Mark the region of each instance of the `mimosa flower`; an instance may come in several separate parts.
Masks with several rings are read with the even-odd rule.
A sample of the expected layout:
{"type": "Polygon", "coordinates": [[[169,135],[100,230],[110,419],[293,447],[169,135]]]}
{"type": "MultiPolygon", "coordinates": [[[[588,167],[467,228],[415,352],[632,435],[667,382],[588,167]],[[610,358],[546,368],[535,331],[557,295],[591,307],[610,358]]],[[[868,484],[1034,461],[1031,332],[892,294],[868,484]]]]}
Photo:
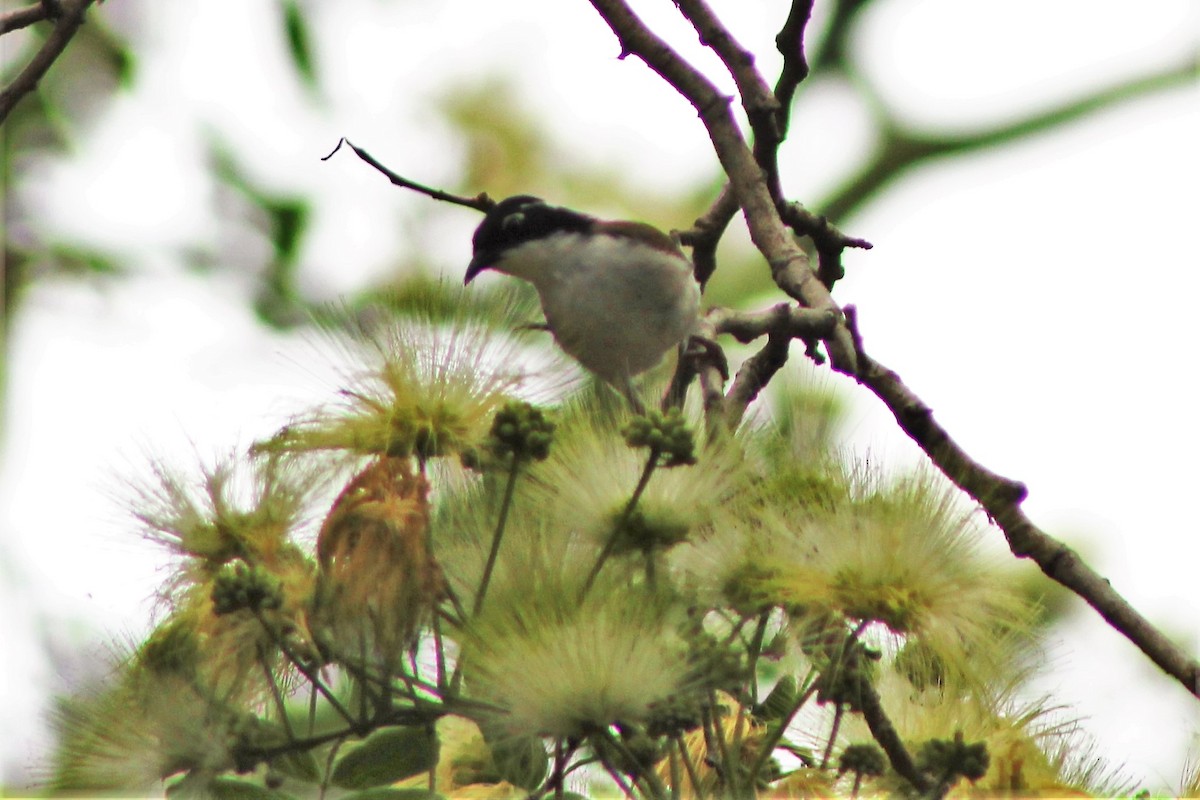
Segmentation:
{"type": "Polygon", "coordinates": [[[976,675],[998,638],[1007,632],[1032,626],[1032,611],[1019,594],[1005,584],[1003,573],[982,555],[970,512],[959,509],[954,491],[936,486],[928,477],[916,476],[888,485],[859,475],[855,490],[841,498],[831,493],[829,505],[804,505],[789,515],[787,508],[756,511],[726,526],[679,556],[684,568],[720,587],[728,603],[747,612],[782,605],[801,626],[806,619],[826,629],[831,614],[850,625],[879,623],[903,642],[918,642],[926,663],[909,665],[943,678],[976,675]]]}
{"type": "Polygon", "coordinates": [[[216,774],[234,767],[233,750],[237,715],[214,703],[197,688],[196,674],[199,651],[193,637],[179,626],[170,626],[151,639],[131,664],[125,664],[115,685],[79,695],[61,706],[55,721],[60,740],[52,784],[53,792],[78,795],[149,793],[167,777],[185,771],[216,774]]]}
{"type": "Polygon", "coordinates": [[[273,458],[256,460],[248,466],[229,458],[212,467],[202,468],[200,479],[192,482],[161,464],[153,465],[158,484],[143,490],[135,514],[146,527],[146,537],[164,545],[182,560],[162,594],[172,609],[172,620],[189,628],[202,644],[197,678],[216,695],[247,698],[260,695],[267,688],[262,680],[264,663],[274,666],[278,636],[308,641],[307,614],[314,587],[315,564],[292,539],[307,514],[308,496],[319,483],[311,473],[273,458]],[[272,583],[275,602],[254,612],[243,609],[227,613],[213,606],[213,590],[235,565],[252,571],[272,583]]]}
{"type": "Polygon", "coordinates": [[[470,624],[464,643],[467,685],[471,696],[503,708],[488,723],[511,736],[581,737],[612,724],[645,722],[652,717],[655,706],[696,690],[702,678],[683,628],[687,620],[666,596],[645,589],[598,582],[584,595],[584,576],[578,571],[564,566],[539,571],[520,582],[497,582],[480,617],[470,624]]]}
{"type": "Polygon", "coordinates": [[[697,450],[697,464],[655,468],[633,509],[626,509],[647,465],[647,449],[629,447],[621,433],[625,420],[600,409],[570,409],[560,421],[553,449],[548,460],[530,469],[530,481],[522,493],[522,499],[540,509],[544,515],[601,547],[616,533],[618,537],[617,553],[634,549],[664,550],[686,539],[692,532],[711,524],[717,511],[733,500],[744,486],[742,460],[734,443],[711,443],[697,450]]]}
{"type": "Polygon", "coordinates": [[[350,482],[334,504],[318,535],[317,550],[320,572],[317,597],[314,606],[314,621],[348,654],[357,655],[365,648],[391,666],[404,653],[444,592],[443,574],[428,549],[428,480],[405,458],[381,458],[372,463],[350,482]]]}
{"type": "Polygon", "coordinates": [[[486,436],[493,414],[523,386],[528,392],[533,370],[524,369],[516,341],[495,328],[506,321],[516,328],[515,305],[499,321],[483,316],[477,307],[464,301],[459,312],[446,317],[441,309],[431,308],[384,327],[344,326],[330,335],[339,337],[344,359],[359,366],[351,370],[341,391],[344,401],[299,419],[256,447],[265,452],[294,452],[320,450],[344,450],[359,454],[392,457],[414,455],[423,460],[462,451],[476,445],[486,436]]]}

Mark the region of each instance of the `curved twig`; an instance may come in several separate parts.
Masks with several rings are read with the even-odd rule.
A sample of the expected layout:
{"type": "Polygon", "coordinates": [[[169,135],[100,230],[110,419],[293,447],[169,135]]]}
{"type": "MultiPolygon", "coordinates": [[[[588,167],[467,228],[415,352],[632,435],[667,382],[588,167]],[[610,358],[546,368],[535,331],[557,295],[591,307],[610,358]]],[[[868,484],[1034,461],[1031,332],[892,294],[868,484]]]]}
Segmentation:
{"type": "MultiPolygon", "coordinates": [[[[0,94],[0,125],[4,122],[9,114],[20,100],[35,89],[38,83],[65,49],[83,22],[86,10],[95,0],[65,0],[58,9],[59,14],[52,30],[42,46],[26,66],[0,94]]],[[[12,21],[24,23],[19,28],[39,20],[29,18],[32,9],[26,8],[11,12],[4,17],[5,25],[12,21]]],[[[48,11],[43,3],[40,7],[41,18],[46,18],[48,11]]]]}
{"type": "Polygon", "coordinates": [[[1171,67],[1134,78],[1096,91],[1055,107],[986,129],[964,132],[922,132],[903,125],[896,120],[877,98],[869,97],[883,132],[879,145],[866,164],[846,179],[830,197],[814,206],[835,220],[842,220],[887,186],[920,164],[937,159],[988,148],[1061,127],[1095,113],[1153,92],[1182,86],[1195,79],[1196,62],[1192,56],[1171,67]]]}
{"type": "Polygon", "coordinates": [[[332,151],[320,159],[326,161],[338,152],[343,144],[349,147],[365,162],[389,179],[393,185],[413,190],[437,200],[470,208],[486,213],[497,204],[485,192],[473,197],[461,196],[415,182],[401,176],[391,170],[376,159],[368,152],[342,137],[332,151]]]}
{"type": "Polygon", "coordinates": [[[0,35],[29,26],[48,17],[46,8],[39,2],[0,14],[0,35]]]}
{"type": "MultiPolygon", "coordinates": [[[[710,81],[644,25],[623,0],[591,0],[593,6],[617,36],[623,54],[634,54],[671,85],[695,107],[708,132],[719,160],[730,179],[731,189],[745,215],[752,241],[769,263],[776,283],[786,294],[808,307],[841,314],[826,288],[816,277],[806,253],[797,246],[791,232],[783,223],[767,185],[767,179],[740,133],[729,107],[731,98],[722,95],[710,81]]],[[[853,344],[845,325],[839,324],[824,344],[836,369],[852,374],[857,372],[853,344]]]]}

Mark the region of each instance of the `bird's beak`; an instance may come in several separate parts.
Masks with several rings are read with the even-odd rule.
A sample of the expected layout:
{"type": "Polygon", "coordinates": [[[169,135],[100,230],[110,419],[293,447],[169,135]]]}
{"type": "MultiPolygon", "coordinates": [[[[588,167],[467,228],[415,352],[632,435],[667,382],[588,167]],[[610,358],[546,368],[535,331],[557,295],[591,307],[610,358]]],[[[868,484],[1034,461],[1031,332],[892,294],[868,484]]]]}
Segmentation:
{"type": "Polygon", "coordinates": [[[491,266],[490,262],[491,260],[487,255],[482,253],[476,255],[469,264],[464,279],[464,285],[469,283],[481,272],[491,266]]]}

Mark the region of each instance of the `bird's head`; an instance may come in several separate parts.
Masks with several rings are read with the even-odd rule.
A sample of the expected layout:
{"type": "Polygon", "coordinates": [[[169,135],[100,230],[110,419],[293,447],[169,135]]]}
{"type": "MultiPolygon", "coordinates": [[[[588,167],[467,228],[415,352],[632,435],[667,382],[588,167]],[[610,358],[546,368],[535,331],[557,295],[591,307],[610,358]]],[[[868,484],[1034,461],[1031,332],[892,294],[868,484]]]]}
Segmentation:
{"type": "Polygon", "coordinates": [[[473,256],[465,274],[464,283],[468,283],[482,271],[499,266],[507,253],[518,246],[563,233],[582,233],[590,231],[596,222],[595,218],[564,208],[550,205],[535,196],[519,195],[501,201],[487,213],[473,235],[473,256]]]}

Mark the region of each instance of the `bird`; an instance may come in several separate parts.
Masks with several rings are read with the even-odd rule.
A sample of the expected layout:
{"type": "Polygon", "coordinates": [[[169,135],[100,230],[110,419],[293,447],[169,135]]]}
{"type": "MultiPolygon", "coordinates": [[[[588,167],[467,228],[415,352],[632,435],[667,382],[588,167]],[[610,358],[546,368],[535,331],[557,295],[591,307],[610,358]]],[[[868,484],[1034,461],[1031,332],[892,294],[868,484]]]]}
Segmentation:
{"type": "Polygon", "coordinates": [[[538,294],[547,325],[560,348],[591,373],[623,393],[637,413],[643,410],[631,380],[657,364],[670,349],[681,347],[695,333],[699,318],[700,290],[691,263],[675,239],[649,224],[632,221],[607,221],[527,195],[505,198],[489,210],[473,234],[473,255],[464,278],[464,286],[488,268],[531,283],[538,294]]]}

